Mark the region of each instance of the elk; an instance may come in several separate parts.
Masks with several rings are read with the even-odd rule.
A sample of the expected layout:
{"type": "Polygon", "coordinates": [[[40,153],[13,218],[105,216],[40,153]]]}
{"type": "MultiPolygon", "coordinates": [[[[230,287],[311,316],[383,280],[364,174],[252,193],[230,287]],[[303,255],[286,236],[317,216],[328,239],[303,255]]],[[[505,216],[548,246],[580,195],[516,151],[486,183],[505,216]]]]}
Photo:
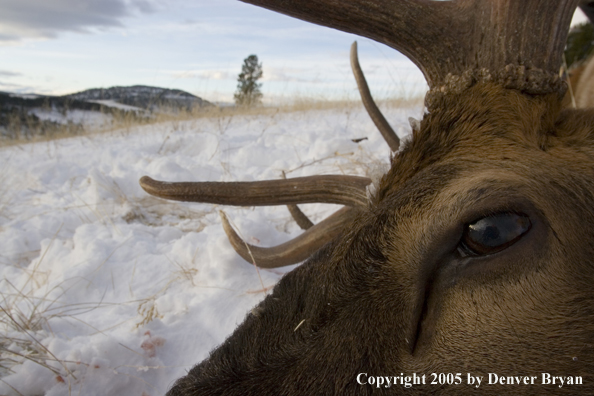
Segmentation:
{"type": "Polygon", "coordinates": [[[140,184],[151,194],[170,199],[238,205],[293,205],[310,202],[342,203],[345,208],[304,232],[302,237],[270,250],[248,247],[224,224],[237,251],[264,268],[310,258],[285,276],[225,342],[174,384],[168,395],[334,395],[419,394],[461,395],[479,392],[490,394],[590,394],[594,379],[594,111],[563,108],[562,101],[567,86],[559,76],[563,47],[577,0],[459,0],[442,2],[423,0],[243,0],[268,9],[379,41],[407,55],[424,73],[430,88],[425,100],[427,110],[409,143],[401,145],[369,100],[364,84],[359,84],[367,107],[393,151],[390,169],[368,195],[368,178],[325,176],[250,183],[163,183],[143,176],[140,184]],[[403,377],[425,376],[426,381],[405,386],[403,377]],[[533,381],[512,385],[515,377],[533,381]],[[565,380],[551,384],[551,375],[565,380]],[[480,386],[470,376],[483,378],[480,386]]]}

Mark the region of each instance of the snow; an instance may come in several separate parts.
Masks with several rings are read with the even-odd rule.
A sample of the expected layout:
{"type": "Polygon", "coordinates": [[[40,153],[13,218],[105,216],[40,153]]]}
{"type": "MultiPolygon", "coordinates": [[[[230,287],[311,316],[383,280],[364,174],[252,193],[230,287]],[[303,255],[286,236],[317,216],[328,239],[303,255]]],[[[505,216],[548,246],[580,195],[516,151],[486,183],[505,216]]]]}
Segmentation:
{"type": "Polygon", "coordinates": [[[101,104],[108,107],[119,108],[117,109],[133,111],[144,112],[145,110],[139,107],[127,105],[117,102],[114,100],[108,99],[106,100],[88,100],[90,101],[88,102],[101,104]]]}
{"type": "MultiPolygon", "coordinates": [[[[39,143],[0,148],[0,272],[2,356],[0,395],[116,395],[162,395],[179,378],[223,341],[286,271],[293,269],[259,270],[242,260],[230,247],[222,228],[218,211],[224,209],[231,221],[249,243],[267,246],[283,243],[301,232],[285,207],[250,208],[167,201],[148,196],[137,182],[143,174],[165,181],[248,181],[280,178],[283,169],[289,178],[317,174],[370,174],[387,163],[390,151],[361,107],[255,116],[225,116],[144,126],[106,134],[97,134],[39,143]],[[351,139],[369,137],[357,144],[351,139]]],[[[400,137],[409,132],[408,116],[420,117],[420,108],[386,109],[385,113],[400,137]]],[[[337,209],[336,205],[304,204],[302,208],[316,223],[337,209]]]]}
{"type": "Polygon", "coordinates": [[[75,109],[70,109],[63,111],[57,109],[33,108],[30,112],[35,115],[41,120],[53,121],[62,124],[74,123],[83,125],[88,130],[96,130],[111,124],[113,121],[112,115],[96,111],[75,109]]]}

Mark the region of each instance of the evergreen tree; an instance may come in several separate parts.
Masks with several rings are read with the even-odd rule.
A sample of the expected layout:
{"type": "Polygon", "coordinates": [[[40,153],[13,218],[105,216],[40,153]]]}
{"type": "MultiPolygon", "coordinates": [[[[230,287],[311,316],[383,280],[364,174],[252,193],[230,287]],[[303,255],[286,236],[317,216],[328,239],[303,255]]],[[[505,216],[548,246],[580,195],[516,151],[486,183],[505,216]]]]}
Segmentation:
{"type": "Polygon", "coordinates": [[[241,106],[252,106],[260,104],[263,95],[260,91],[261,84],[256,81],[261,78],[263,74],[262,69],[262,63],[258,63],[258,57],[255,55],[249,55],[244,61],[242,67],[242,71],[238,76],[238,81],[237,90],[234,96],[236,105],[241,106]]]}

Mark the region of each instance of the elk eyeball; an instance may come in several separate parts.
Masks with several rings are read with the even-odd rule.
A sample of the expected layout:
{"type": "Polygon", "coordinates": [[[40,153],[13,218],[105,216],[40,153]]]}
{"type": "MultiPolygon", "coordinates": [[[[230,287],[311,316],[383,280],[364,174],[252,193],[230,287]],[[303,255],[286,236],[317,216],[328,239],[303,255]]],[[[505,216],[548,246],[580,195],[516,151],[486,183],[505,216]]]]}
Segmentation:
{"type": "Polygon", "coordinates": [[[505,249],[517,242],[520,238],[530,230],[531,226],[531,222],[528,216],[524,214],[512,213],[500,213],[481,218],[465,226],[460,247],[464,256],[472,255],[475,256],[492,254],[505,249]]]}

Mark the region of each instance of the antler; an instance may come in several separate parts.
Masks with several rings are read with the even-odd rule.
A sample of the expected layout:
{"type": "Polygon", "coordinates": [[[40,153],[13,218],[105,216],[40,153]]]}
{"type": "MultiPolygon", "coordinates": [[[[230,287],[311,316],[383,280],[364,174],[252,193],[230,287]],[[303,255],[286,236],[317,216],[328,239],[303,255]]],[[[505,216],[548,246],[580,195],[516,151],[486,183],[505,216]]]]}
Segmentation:
{"type": "Polygon", "coordinates": [[[315,226],[303,222],[299,224],[308,230],[291,241],[272,248],[263,248],[250,245],[243,241],[232,228],[223,212],[221,214],[224,229],[233,247],[239,255],[246,260],[264,268],[274,268],[297,263],[304,260],[340,233],[355,211],[355,207],[367,207],[366,187],[372,179],[354,176],[330,175],[255,182],[182,182],[172,183],[158,181],[144,175],[140,180],[141,187],[150,194],[163,198],[175,200],[245,206],[257,206],[288,205],[294,218],[298,219],[300,215],[309,223],[309,219],[297,208],[296,203],[331,203],[348,205],[315,226]]]}
{"type": "Polygon", "coordinates": [[[360,67],[357,52],[357,43],[355,40],[351,47],[350,55],[351,67],[356,80],[362,101],[369,115],[376,126],[393,152],[397,152],[400,144],[400,140],[387,121],[375,103],[370,93],[370,91],[363,73],[360,67]]]}
{"type": "Polygon", "coordinates": [[[338,175],[323,175],[288,179],[251,182],[164,182],[155,180],[147,176],[143,176],[139,181],[142,188],[151,195],[172,200],[242,206],[267,206],[306,203],[329,203],[353,206],[367,206],[366,186],[371,183],[371,179],[363,177],[338,175]]]}
{"type": "Polygon", "coordinates": [[[478,81],[492,81],[500,83],[509,88],[515,88],[530,94],[539,94],[564,91],[564,85],[558,75],[569,24],[579,0],[459,0],[449,1],[407,0],[393,1],[375,0],[240,0],[304,20],[366,37],[387,45],[401,52],[417,65],[424,74],[431,90],[425,101],[430,110],[435,97],[448,92],[460,92],[478,81]]]}
{"type": "Polygon", "coordinates": [[[220,212],[224,229],[231,244],[236,252],[247,261],[253,263],[259,267],[264,268],[276,268],[293,264],[303,261],[320,248],[342,232],[345,226],[352,218],[354,214],[358,209],[349,207],[344,207],[333,214],[321,222],[313,226],[299,236],[287,242],[277,246],[269,248],[264,248],[251,245],[242,240],[232,228],[224,212],[220,212]]]}
{"type": "MultiPolygon", "coordinates": [[[[288,204],[287,207],[293,218],[298,225],[304,230],[306,230],[310,228],[314,225],[311,221],[299,208],[296,204],[288,204]]],[[[285,171],[282,171],[282,175],[283,179],[286,179],[285,171]]]]}
{"type": "MultiPolygon", "coordinates": [[[[142,188],[151,195],[173,200],[243,206],[259,206],[286,205],[297,224],[306,231],[295,239],[274,247],[264,248],[250,245],[241,239],[233,229],[224,213],[220,211],[224,229],[232,246],[242,258],[263,268],[274,268],[297,263],[306,259],[321,247],[342,232],[345,226],[352,218],[356,212],[367,206],[367,187],[372,180],[364,177],[337,175],[316,176],[287,179],[283,171],[283,179],[253,182],[161,182],[144,175],[139,182],[142,188]],[[303,203],[328,203],[341,204],[345,206],[315,226],[296,205],[303,203]]],[[[371,118],[393,151],[398,151],[399,139],[382,114],[373,100],[357,58],[357,46],[355,41],[351,49],[351,64],[363,102],[371,118]]]]}
{"type": "MultiPolygon", "coordinates": [[[[294,218],[300,215],[310,222],[297,207],[296,203],[331,203],[364,208],[367,204],[366,187],[372,181],[365,177],[333,175],[253,182],[178,182],[174,183],[158,181],[144,175],[140,180],[141,187],[151,195],[174,200],[244,206],[259,206],[288,205],[294,218]]],[[[224,229],[233,247],[242,258],[263,268],[274,268],[297,263],[304,260],[326,243],[339,234],[352,215],[354,208],[347,207],[336,212],[317,225],[308,227],[307,231],[298,237],[288,242],[272,248],[262,248],[250,245],[243,241],[232,228],[223,212],[221,214],[224,229]]],[[[301,226],[308,225],[302,221],[301,226]]]]}
{"type": "Polygon", "coordinates": [[[244,206],[291,205],[308,221],[304,214],[296,207],[296,203],[331,203],[347,205],[317,225],[308,227],[307,231],[291,241],[272,248],[262,248],[250,245],[243,241],[232,228],[223,212],[221,214],[224,229],[233,247],[239,255],[246,260],[264,268],[274,268],[297,263],[304,260],[340,233],[355,211],[355,207],[367,207],[366,188],[372,179],[354,176],[329,175],[254,182],[181,182],[173,183],[157,181],[145,175],[140,180],[141,187],[151,195],[174,200],[244,206]]]}

